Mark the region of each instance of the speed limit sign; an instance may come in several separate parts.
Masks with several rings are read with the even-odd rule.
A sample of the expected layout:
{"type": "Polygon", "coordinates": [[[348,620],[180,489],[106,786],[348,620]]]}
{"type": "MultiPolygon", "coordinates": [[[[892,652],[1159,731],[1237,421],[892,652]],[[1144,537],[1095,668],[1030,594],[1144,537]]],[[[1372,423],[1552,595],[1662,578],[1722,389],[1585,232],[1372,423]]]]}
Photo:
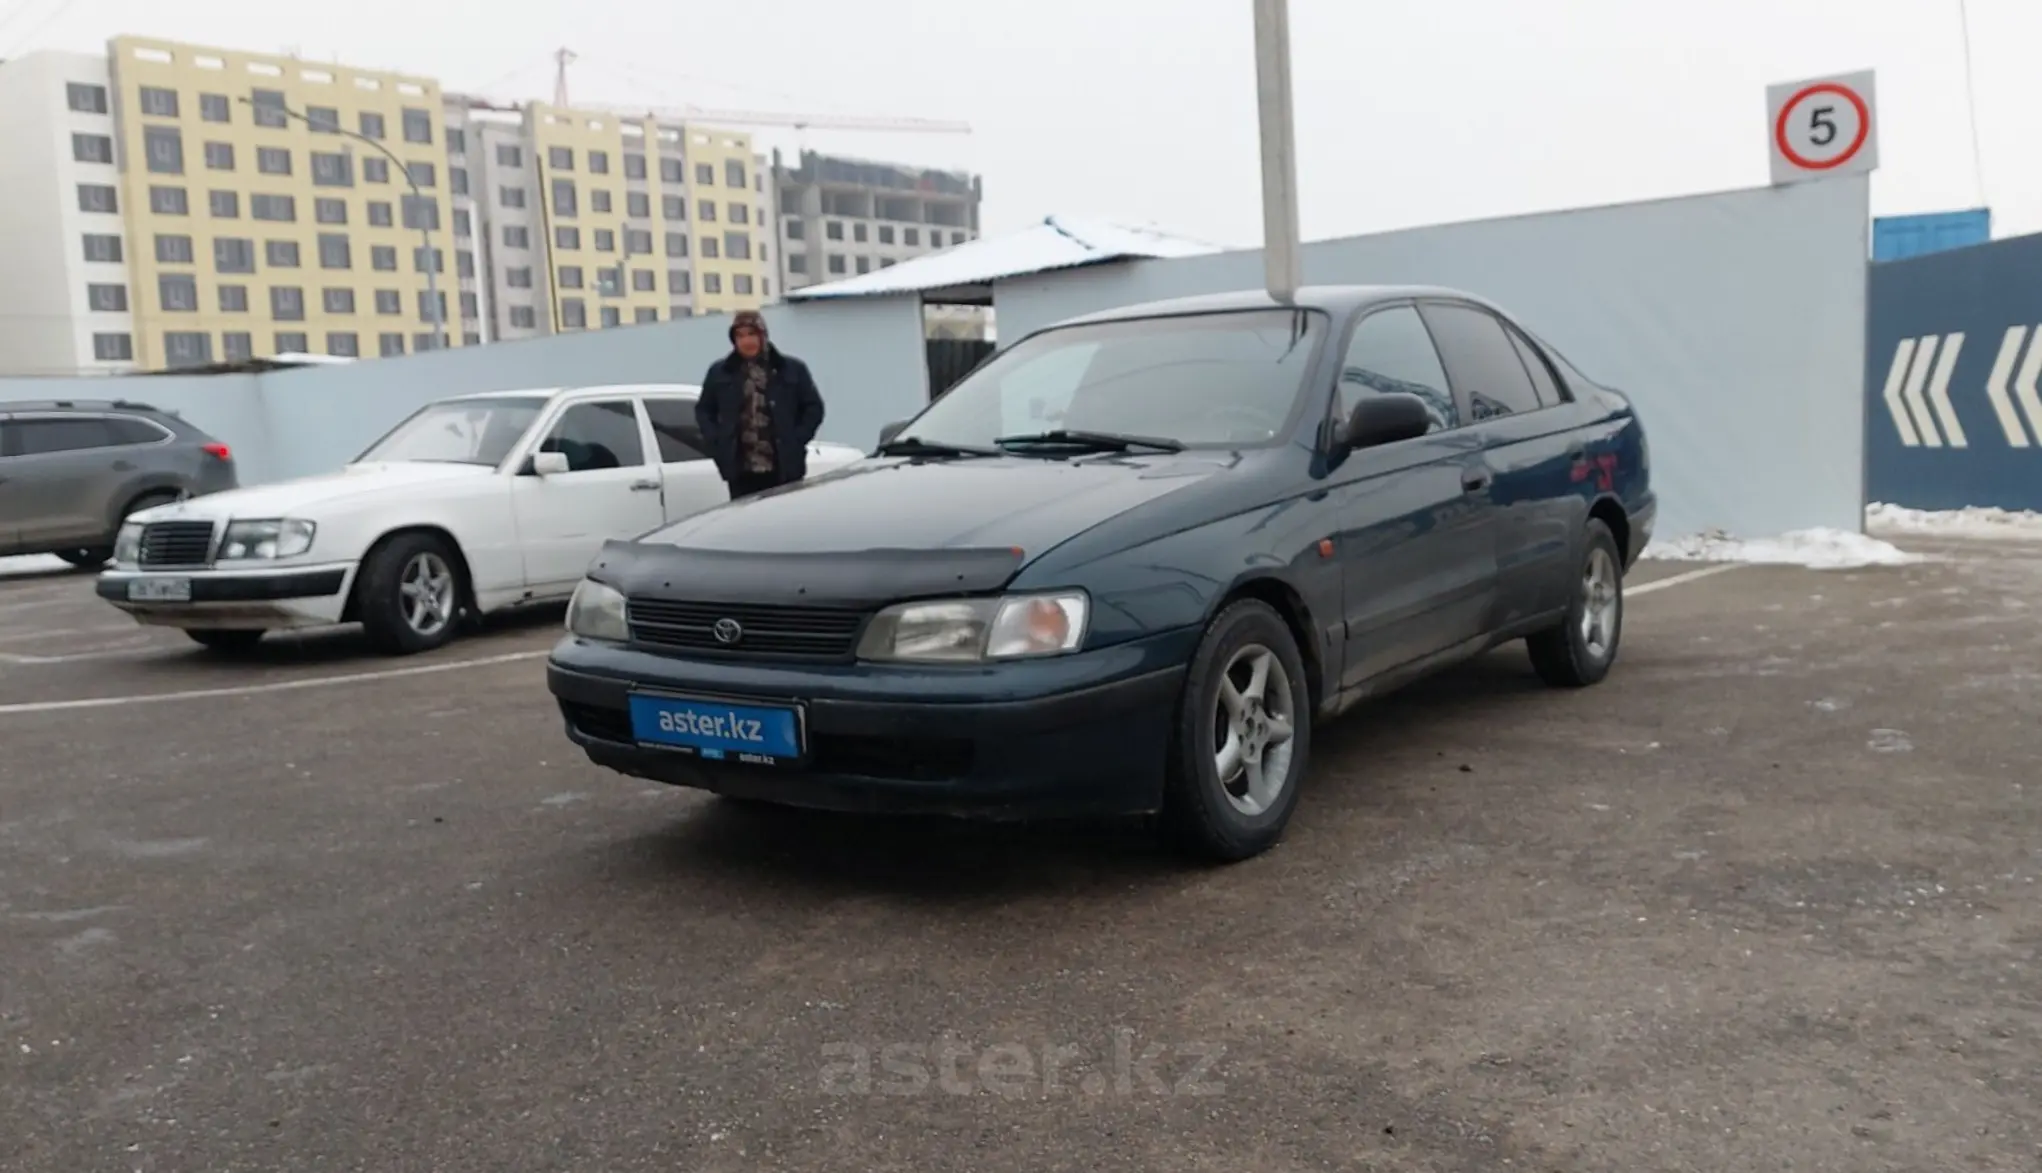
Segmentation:
{"type": "Polygon", "coordinates": [[[1877,124],[1873,71],[1768,86],[1767,92],[1771,182],[1776,185],[1817,178],[1868,173],[1877,167],[1877,124]]]}

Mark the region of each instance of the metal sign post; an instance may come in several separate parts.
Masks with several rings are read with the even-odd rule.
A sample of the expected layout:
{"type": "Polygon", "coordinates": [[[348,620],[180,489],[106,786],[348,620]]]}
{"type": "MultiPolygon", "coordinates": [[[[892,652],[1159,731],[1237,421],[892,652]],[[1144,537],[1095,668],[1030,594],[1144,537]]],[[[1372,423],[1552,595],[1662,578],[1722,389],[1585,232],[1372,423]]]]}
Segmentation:
{"type": "Polygon", "coordinates": [[[1287,0],[1255,0],[1255,27],[1264,229],[1265,274],[1268,291],[1278,302],[1291,302],[1301,282],[1301,272],[1290,51],[1287,0]]]}

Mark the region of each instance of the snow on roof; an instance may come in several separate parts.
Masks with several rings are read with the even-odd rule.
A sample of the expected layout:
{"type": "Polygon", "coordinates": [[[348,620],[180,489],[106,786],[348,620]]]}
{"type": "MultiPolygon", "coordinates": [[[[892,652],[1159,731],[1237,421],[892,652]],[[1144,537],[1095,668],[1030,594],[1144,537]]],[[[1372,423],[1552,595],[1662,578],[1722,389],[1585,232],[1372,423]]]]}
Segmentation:
{"type": "Polygon", "coordinates": [[[844,280],[806,287],[786,294],[789,301],[820,298],[891,295],[983,285],[996,280],[1040,272],[1122,260],[1203,255],[1224,251],[1219,246],[1150,229],[1099,221],[1049,215],[1038,224],[1007,235],[977,239],[958,246],[844,280]]]}

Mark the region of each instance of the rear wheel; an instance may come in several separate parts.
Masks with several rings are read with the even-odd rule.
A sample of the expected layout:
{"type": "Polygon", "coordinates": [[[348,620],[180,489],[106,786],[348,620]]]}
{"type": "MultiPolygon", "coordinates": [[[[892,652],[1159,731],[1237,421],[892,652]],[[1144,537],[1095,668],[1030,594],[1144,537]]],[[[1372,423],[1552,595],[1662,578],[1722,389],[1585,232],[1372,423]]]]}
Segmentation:
{"type": "Polygon", "coordinates": [[[1310,690],[1303,661],[1287,624],[1272,606],[1247,598],[1229,606],[1211,623],[1191,664],[1182,693],[1161,826],[1178,847],[1197,857],[1214,862],[1237,862],[1264,852],[1280,840],[1296,803],[1309,756],[1311,733],[1310,690]]]}
{"type": "Polygon", "coordinates": [[[454,636],[464,592],[456,557],[445,541],[428,533],[401,534],[378,547],[365,562],[356,582],[358,610],[368,641],[379,651],[393,655],[415,654],[445,645],[454,636]]]}
{"type": "Polygon", "coordinates": [[[239,629],[186,629],[185,634],[194,641],[209,650],[224,653],[240,653],[252,650],[259,644],[264,634],[262,630],[239,629]]]}
{"type": "Polygon", "coordinates": [[[112,548],[95,546],[70,550],[57,551],[57,557],[74,567],[81,569],[99,569],[112,557],[112,548]]]}
{"type": "Polygon", "coordinates": [[[1599,683],[1610,672],[1620,644],[1623,621],[1622,559],[1614,538],[1604,522],[1590,518],[1566,618],[1561,624],[1526,639],[1534,670],[1550,686],[1576,688],[1599,683]]]}

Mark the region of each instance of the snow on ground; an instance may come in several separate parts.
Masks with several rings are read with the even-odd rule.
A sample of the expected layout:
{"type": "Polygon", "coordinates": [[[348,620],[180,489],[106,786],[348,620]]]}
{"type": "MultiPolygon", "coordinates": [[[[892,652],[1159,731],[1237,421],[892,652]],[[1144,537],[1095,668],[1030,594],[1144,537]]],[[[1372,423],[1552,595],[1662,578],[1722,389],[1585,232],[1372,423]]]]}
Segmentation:
{"type": "Polygon", "coordinates": [[[17,575],[50,573],[67,569],[69,565],[53,555],[0,557],[0,578],[17,575]]]}
{"type": "Polygon", "coordinates": [[[1739,539],[1715,530],[1705,534],[1654,541],[1643,551],[1643,558],[1661,560],[1797,565],[1814,569],[1842,569],[1881,565],[1899,565],[1922,561],[1924,556],[1903,551],[1887,542],[1867,535],[1825,527],[1788,532],[1775,538],[1739,539]]]}
{"type": "Polygon", "coordinates": [[[2031,511],[2010,511],[1994,507],[1971,507],[1949,511],[1925,511],[1887,503],[1873,503],[1866,508],[1867,527],[1895,532],[1971,537],[2005,537],[2042,538],[2042,513],[2031,511]]]}

